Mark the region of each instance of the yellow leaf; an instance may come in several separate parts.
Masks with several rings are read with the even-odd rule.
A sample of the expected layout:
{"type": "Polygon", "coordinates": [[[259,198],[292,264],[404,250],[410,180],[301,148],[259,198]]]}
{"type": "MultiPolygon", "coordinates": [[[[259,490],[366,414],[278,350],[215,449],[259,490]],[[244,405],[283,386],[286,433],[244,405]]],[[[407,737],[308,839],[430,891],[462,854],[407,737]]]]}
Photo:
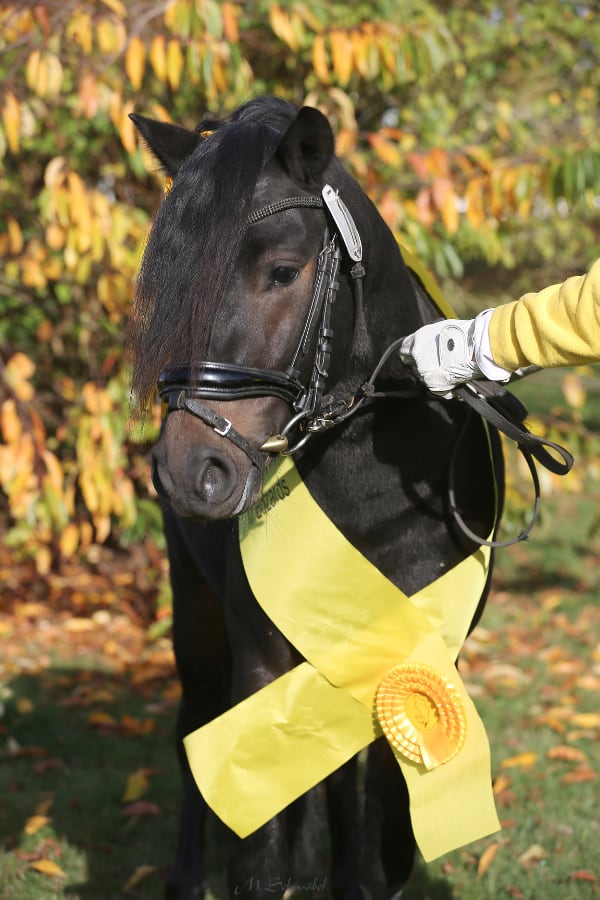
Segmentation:
{"type": "Polygon", "coordinates": [[[369,141],[379,159],[387,165],[393,168],[400,168],[402,161],[401,153],[398,146],[376,133],[369,135],[369,141]]]}
{"type": "Polygon", "coordinates": [[[547,858],[547,854],[542,846],[534,844],[518,858],[519,863],[527,867],[534,863],[538,863],[547,858]]]}
{"type": "Polygon", "coordinates": [[[269,21],[273,31],[290,49],[294,51],[298,50],[298,42],[288,14],[277,4],[273,4],[269,10],[269,21]]]}
{"type": "Polygon", "coordinates": [[[537,762],[537,754],[531,750],[518,755],[504,759],[501,763],[501,769],[517,767],[529,767],[533,765],[537,762]]]}
{"type": "Polygon", "coordinates": [[[317,34],[313,42],[312,61],[314,72],[322,83],[328,84],[330,79],[329,72],[327,52],[325,42],[325,36],[322,34],[317,34]]]}
{"type": "Polygon", "coordinates": [[[500,848],[500,844],[494,843],[487,847],[480,857],[477,868],[477,874],[481,877],[484,875],[491,864],[500,848]]]}
{"type": "Polygon", "coordinates": [[[132,153],[136,150],[136,135],[135,128],[132,121],[128,116],[134,109],[134,101],[128,101],[121,109],[120,113],[119,132],[123,145],[127,152],[132,153]]]}
{"type": "Polygon", "coordinates": [[[27,835],[34,835],[50,822],[50,818],[44,815],[38,815],[40,814],[29,817],[24,827],[24,833],[27,835]]]}
{"type": "Polygon", "coordinates": [[[6,94],[2,111],[2,117],[8,146],[11,152],[16,154],[19,150],[20,142],[20,106],[19,102],[12,92],[8,91],[6,94]]]}
{"type": "Polygon", "coordinates": [[[77,549],[79,542],[79,528],[73,523],[69,523],[65,528],[62,533],[59,540],[59,547],[62,557],[69,558],[74,554],[77,549]]]}
{"type": "Polygon", "coordinates": [[[9,241],[9,250],[12,254],[17,255],[21,253],[24,245],[24,239],[18,222],[12,217],[8,217],[7,222],[7,229],[9,241]]]}
{"type": "Polygon", "coordinates": [[[80,7],[76,7],[66,29],[66,36],[78,44],[87,56],[91,53],[93,44],[92,21],[91,16],[87,13],[82,11],[80,7]]]}
{"type": "Polygon", "coordinates": [[[27,715],[31,713],[34,709],[34,705],[32,701],[27,697],[18,697],[15,704],[17,710],[20,715],[27,715]]]}
{"type": "Polygon", "coordinates": [[[30,867],[43,874],[50,876],[65,877],[65,872],[54,861],[47,859],[40,859],[30,863],[30,867]]]}
{"type": "Polygon", "coordinates": [[[37,93],[38,75],[39,66],[41,58],[41,51],[35,48],[28,58],[25,71],[27,84],[29,88],[37,93]]]}
{"type": "Polygon", "coordinates": [[[59,57],[54,54],[46,54],[45,61],[47,72],[46,96],[55,97],[59,94],[62,86],[63,74],[63,69],[59,57]]]}
{"type": "Polygon", "coordinates": [[[139,865],[124,885],[122,889],[124,893],[128,893],[134,890],[142,880],[155,871],[155,867],[150,865],[139,865]]]}
{"type": "Polygon", "coordinates": [[[166,47],[166,43],[164,35],[160,34],[153,37],[149,56],[152,66],[157,77],[161,82],[165,82],[167,77],[166,47]]]}
{"type": "Polygon", "coordinates": [[[567,373],[564,377],[562,383],[562,390],[565,398],[569,405],[575,409],[579,409],[583,407],[586,401],[586,391],[580,377],[574,373],[567,373]]]}
{"type": "Polygon", "coordinates": [[[577,727],[585,729],[593,729],[600,728],[600,713],[577,713],[570,718],[570,724],[576,725],[577,727]]]}
{"type": "Polygon", "coordinates": [[[167,77],[170,87],[174,90],[178,90],[185,61],[179,42],[174,38],[169,40],[167,47],[166,67],[167,77]]]}
{"type": "Polygon", "coordinates": [[[346,32],[341,30],[333,30],[330,34],[330,41],[332,52],[332,62],[333,70],[340,84],[345,87],[348,83],[352,74],[353,62],[353,45],[346,32]]]}
{"type": "Polygon", "coordinates": [[[145,56],[146,52],[144,44],[142,40],[138,35],[134,35],[131,39],[128,46],[125,58],[125,70],[134,89],[139,90],[141,86],[145,67],[145,56]]]}
{"type": "Polygon", "coordinates": [[[124,793],[122,799],[122,803],[128,803],[137,800],[144,795],[147,791],[150,783],[145,769],[139,769],[133,773],[128,777],[124,793]]]}
{"type": "Polygon", "coordinates": [[[121,18],[126,18],[126,9],[124,4],[119,0],[101,0],[102,3],[114,12],[121,18]]]}

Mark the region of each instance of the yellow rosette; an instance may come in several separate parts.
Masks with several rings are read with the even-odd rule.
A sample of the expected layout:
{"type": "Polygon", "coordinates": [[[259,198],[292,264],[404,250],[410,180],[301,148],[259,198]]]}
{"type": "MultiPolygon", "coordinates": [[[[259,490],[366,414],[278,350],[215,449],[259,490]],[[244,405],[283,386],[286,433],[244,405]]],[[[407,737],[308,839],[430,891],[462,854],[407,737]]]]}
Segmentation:
{"type": "Polygon", "coordinates": [[[382,680],[377,688],[376,703],[377,719],[389,743],[408,759],[431,770],[453,758],[462,748],[465,742],[467,726],[466,712],[459,694],[451,682],[429,665],[407,662],[393,668],[382,680]]]}

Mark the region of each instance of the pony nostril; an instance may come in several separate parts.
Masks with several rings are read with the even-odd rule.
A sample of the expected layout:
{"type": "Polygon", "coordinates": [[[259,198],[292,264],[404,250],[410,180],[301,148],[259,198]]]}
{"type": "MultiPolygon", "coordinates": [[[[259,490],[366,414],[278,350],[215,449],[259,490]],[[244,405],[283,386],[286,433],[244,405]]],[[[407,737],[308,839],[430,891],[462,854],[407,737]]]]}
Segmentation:
{"type": "Polygon", "coordinates": [[[203,501],[209,503],[220,503],[227,499],[233,491],[236,483],[235,472],[229,460],[225,457],[219,459],[212,457],[204,461],[197,475],[196,482],[196,491],[203,501]]]}

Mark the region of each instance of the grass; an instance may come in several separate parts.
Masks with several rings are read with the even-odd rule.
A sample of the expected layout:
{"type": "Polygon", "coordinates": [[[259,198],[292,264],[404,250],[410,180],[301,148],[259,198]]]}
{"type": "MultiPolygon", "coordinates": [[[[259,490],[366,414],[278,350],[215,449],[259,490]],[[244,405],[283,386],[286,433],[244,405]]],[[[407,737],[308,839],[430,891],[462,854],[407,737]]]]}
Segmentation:
{"type": "MultiPolygon", "coordinates": [[[[145,631],[114,610],[102,610],[88,619],[25,596],[9,608],[0,608],[0,636],[7,649],[0,667],[4,714],[0,719],[0,900],[111,900],[115,898],[159,898],[173,847],[178,805],[178,781],[172,739],[177,690],[167,643],[147,640],[145,631]],[[123,801],[129,778],[141,772],[143,789],[133,801],[123,801]],[[61,874],[39,871],[35,866],[45,862],[59,867],[61,874]]],[[[419,863],[403,896],[408,900],[492,900],[499,898],[568,900],[600,895],[600,814],[597,801],[600,778],[600,592],[597,562],[600,549],[598,482],[572,475],[577,492],[551,491],[544,501],[541,521],[529,543],[499,552],[494,587],[483,621],[464,649],[460,671],[487,727],[491,745],[497,804],[504,830],[425,866],[419,863]]],[[[528,398],[532,409],[560,403],[560,383],[554,378],[543,403],[528,398]]],[[[221,866],[212,867],[214,898],[221,900],[221,866]]],[[[597,401],[591,395],[587,426],[597,422],[597,401]]],[[[530,490],[512,479],[512,495],[530,490]]]]}

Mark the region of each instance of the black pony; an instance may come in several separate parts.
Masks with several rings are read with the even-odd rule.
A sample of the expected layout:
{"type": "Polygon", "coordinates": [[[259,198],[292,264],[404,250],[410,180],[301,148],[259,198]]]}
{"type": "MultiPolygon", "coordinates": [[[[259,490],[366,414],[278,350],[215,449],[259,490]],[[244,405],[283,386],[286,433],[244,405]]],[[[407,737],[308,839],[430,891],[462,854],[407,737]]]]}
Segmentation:
{"type": "MultiPolygon", "coordinates": [[[[153,453],[153,480],[163,502],[174,598],[174,647],[183,694],[178,720],[178,747],[183,776],[183,800],[177,857],[168,878],[168,897],[203,897],[206,884],[204,849],[207,808],[192,779],[181,742],[183,737],[298,664],[298,652],[272,625],[250,591],[240,558],[237,517],[258,501],[266,468],[276,452],[291,452],[310,493],[351,543],[409,596],[472,553],[475,546],[457,529],[448,501],[448,473],[452,455],[457,502],[462,517],[477,534],[490,535],[498,516],[501,467],[496,441],[476,417],[469,419],[463,403],[440,401],[420,389],[394,352],[371,378],[391,342],[440,316],[418,279],[407,268],[393,236],[368,198],[335,158],[333,132],[324,116],[310,107],[298,111],[282,100],[266,97],[246,104],[224,120],[204,120],[195,131],[134,116],[135,124],[172,184],[156,215],[141,265],[131,332],[134,390],[142,405],[148,403],[157,383],[168,406],[161,436],[153,453]]],[[[365,769],[364,810],[353,760],[326,780],[331,866],[327,889],[344,900],[363,896],[361,884],[371,880],[381,896],[388,896],[409,878],[415,848],[404,781],[384,738],[371,744],[365,769]],[[379,862],[370,874],[362,863],[365,844],[376,845],[379,862]]],[[[283,896],[287,884],[307,880],[293,869],[295,856],[306,839],[308,799],[302,798],[244,841],[229,833],[229,895],[283,896]]]]}

